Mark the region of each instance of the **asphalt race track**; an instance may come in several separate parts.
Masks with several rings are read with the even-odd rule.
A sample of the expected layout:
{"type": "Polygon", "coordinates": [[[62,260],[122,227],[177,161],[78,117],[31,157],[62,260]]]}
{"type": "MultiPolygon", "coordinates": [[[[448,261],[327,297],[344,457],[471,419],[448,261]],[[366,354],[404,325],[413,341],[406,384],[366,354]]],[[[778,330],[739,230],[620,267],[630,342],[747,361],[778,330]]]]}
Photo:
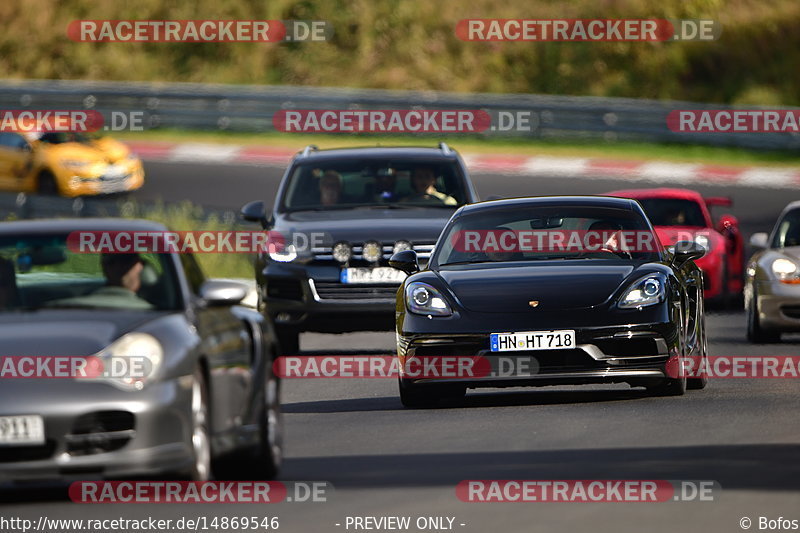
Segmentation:
{"type": "MultiPolygon", "coordinates": [[[[326,503],[284,503],[272,505],[82,505],[69,502],[61,489],[0,492],[0,499],[13,500],[2,507],[0,514],[35,519],[44,514],[51,518],[177,518],[196,515],[279,516],[281,532],[345,531],[346,516],[421,516],[455,516],[453,529],[464,532],[627,531],[741,532],[740,519],[748,517],[757,531],[759,517],[800,519],[800,382],[796,379],[716,379],[703,391],[691,391],[679,398],[650,398],[625,386],[489,390],[469,393],[465,402],[436,410],[403,410],[393,381],[378,379],[284,380],[283,397],[287,434],[283,480],[326,480],[337,488],[326,503]],[[463,503],[456,497],[455,484],[465,479],[629,479],[714,480],[722,487],[712,502],[619,503],[463,503]]],[[[142,199],[190,200],[213,207],[236,208],[253,199],[272,201],[282,172],[279,168],[238,165],[147,163],[148,183],[136,196],[142,199]]],[[[562,177],[544,179],[507,175],[478,174],[473,177],[481,195],[591,194],[622,187],[654,184],[562,177]]],[[[711,185],[696,187],[706,195],[730,195],[747,240],[752,232],[769,230],[786,202],[800,198],[797,190],[711,185]]],[[[754,346],[745,343],[745,313],[737,310],[709,314],[707,319],[711,355],[800,355],[800,336],[785,337],[782,344],[754,346]]],[[[337,336],[307,334],[301,338],[301,348],[307,355],[392,353],[393,333],[367,333],[337,336]]]]}

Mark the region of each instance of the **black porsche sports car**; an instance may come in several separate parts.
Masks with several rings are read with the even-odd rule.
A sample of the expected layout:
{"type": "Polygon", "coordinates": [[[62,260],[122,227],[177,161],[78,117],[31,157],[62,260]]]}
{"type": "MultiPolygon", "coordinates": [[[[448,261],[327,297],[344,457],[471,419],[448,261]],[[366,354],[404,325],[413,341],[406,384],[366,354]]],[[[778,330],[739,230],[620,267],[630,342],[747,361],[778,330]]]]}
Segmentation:
{"type": "Polygon", "coordinates": [[[702,256],[704,250],[693,242],[681,242],[671,251],[658,246],[622,246],[605,243],[586,249],[523,245],[526,234],[554,236],[599,234],[610,241],[625,232],[651,243],[659,243],[652,227],[638,202],[622,198],[580,196],[504,199],[462,206],[446,225],[425,270],[419,271],[415,251],[408,250],[393,254],[389,264],[409,274],[397,296],[396,315],[397,349],[401,371],[399,386],[402,403],[410,408],[434,405],[439,399],[463,396],[468,388],[628,382],[631,386],[643,386],[657,395],[682,395],[687,388],[704,388],[705,378],[683,372],[686,357],[704,363],[706,356],[702,276],[693,260],[702,256]],[[409,375],[407,370],[414,359],[450,356],[479,357],[491,371],[473,375],[409,375]],[[505,233],[513,247],[498,249],[505,233]],[[464,241],[469,232],[476,236],[496,238],[464,241]]]}

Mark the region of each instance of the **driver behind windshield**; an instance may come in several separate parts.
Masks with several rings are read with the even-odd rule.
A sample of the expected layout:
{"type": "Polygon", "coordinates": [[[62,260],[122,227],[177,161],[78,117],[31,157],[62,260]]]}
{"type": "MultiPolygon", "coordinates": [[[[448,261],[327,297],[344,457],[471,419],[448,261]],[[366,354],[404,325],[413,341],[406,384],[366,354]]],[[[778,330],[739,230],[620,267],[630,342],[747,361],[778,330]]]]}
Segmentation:
{"type": "Polygon", "coordinates": [[[437,190],[435,186],[436,176],[433,170],[428,167],[417,167],[413,172],[411,180],[413,189],[413,193],[403,199],[403,202],[422,202],[449,205],[457,205],[455,198],[437,190]]]}
{"type": "Polygon", "coordinates": [[[142,258],[137,254],[103,254],[101,258],[101,267],[106,280],[106,285],[92,292],[90,299],[98,301],[107,301],[111,303],[118,303],[127,308],[146,309],[153,308],[152,304],[138,296],[137,292],[141,287],[141,276],[144,266],[142,258]]]}

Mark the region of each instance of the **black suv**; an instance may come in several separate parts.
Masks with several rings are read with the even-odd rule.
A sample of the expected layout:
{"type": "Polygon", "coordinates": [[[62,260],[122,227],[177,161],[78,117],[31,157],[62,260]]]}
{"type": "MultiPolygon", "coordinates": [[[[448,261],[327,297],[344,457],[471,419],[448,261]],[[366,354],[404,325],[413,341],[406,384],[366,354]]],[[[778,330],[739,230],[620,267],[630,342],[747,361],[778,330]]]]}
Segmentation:
{"type": "Polygon", "coordinates": [[[388,260],[393,253],[408,249],[415,250],[423,263],[427,260],[444,225],[458,207],[478,200],[463,161],[457,152],[440,142],[438,148],[386,147],[322,150],[310,145],[293,158],[280,184],[272,214],[268,214],[262,201],[251,202],[241,209],[244,220],[258,222],[282,238],[282,245],[258,256],[256,267],[260,306],[275,322],[283,354],[297,353],[299,333],[305,331],[336,333],[371,330],[393,330],[396,292],[405,274],[388,266],[388,260]]]}

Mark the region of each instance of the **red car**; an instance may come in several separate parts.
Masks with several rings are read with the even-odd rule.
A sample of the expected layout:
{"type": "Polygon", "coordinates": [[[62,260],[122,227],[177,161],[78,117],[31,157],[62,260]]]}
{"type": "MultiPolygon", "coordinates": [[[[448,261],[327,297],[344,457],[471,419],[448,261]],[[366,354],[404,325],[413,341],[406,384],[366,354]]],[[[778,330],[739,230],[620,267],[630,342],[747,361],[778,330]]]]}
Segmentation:
{"type": "Polygon", "coordinates": [[[706,255],[695,261],[703,273],[706,298],[727,305],[732,299],[741,295],[743,288],[743,242],[737,219],[731,215],[722,215],[714,225],[709,210],[712,206],[729,207],[733,203],[726,197],[703,198],[698,192],[685,189],[658,188],[654,189],[637,189],[612,191],[605,195],[635,199],[640,203],[654,226],[663,246],[670,246],[681,240],[693,240],[707,249],[706,255]]]}

